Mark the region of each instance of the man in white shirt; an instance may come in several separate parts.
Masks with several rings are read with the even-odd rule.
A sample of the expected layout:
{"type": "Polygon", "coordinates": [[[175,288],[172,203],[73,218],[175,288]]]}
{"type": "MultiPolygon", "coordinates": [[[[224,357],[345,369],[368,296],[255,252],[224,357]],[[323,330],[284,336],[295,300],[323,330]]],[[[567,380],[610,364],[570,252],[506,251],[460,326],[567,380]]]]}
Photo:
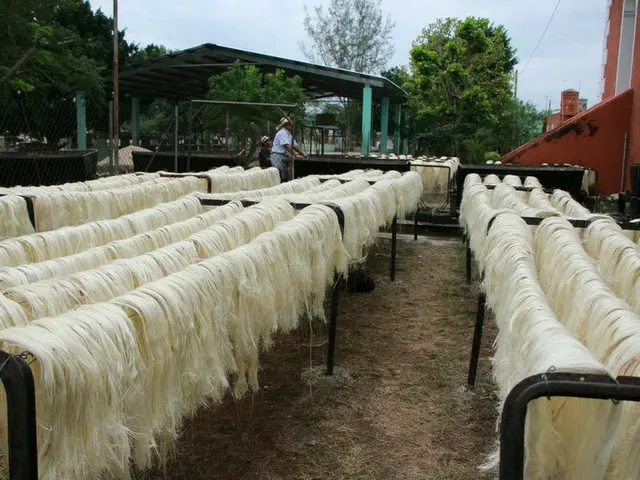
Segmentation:
{"type": "Polygon", "coordinates": [[[278,131],[274,139],[271,151],[271,162],[273,167],[277,168],[280,172],[281,181],[284,182],[288,181],[289,173],[289,167],[292,157],[295,158],[296,153],[307,158],[308,154],[301,149],[293,140],[292,132],[294,127],[293,123],[287,117],[283,118],[278,126],[278,131]]]}

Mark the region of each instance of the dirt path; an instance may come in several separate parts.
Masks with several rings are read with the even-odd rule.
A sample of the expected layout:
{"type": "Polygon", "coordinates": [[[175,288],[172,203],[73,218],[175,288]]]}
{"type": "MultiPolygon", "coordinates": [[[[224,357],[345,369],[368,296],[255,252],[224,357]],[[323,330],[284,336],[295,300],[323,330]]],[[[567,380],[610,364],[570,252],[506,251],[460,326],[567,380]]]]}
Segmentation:
{"type": "Polygon", "coordinates": [[[476,305],[475,290],[464,284],[464,251],[459,240],[439,239],[399,243],[397,281],[389,282],[389,242],[381,239],[379,250],[370,254],[369,267],[376,281],[376,290],[368,294],[345,294],[341,297],[336,362],[338,373],[332,380],[316,374],[311,388],[301,377],[311,363],[319,371],[325,360],[326,346],[308,347],[326,341],[326,327],[317,325],[312,339],[304,331],[277,339],[275,347],[262,357],[261,391],[238,404],[230,400],[220,407],[202,412],[187,424],[175,458],[164,472],[145,473],[144,479],[351,479],[481,479],[477,468],[494,441],[495,407],[491,392],[488,356],[489,337],[485,339],[476,395],[465,393],[466,373],[476,305]]]}

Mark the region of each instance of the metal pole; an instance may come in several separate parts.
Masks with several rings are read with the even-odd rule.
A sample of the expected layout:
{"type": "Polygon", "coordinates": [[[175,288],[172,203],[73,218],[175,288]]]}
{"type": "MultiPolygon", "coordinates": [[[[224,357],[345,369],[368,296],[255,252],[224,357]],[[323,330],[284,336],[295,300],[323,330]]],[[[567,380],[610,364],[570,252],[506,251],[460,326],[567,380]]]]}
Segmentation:
{"type": "Polygon", "coordinates": [[[470,389],[474,388],[475,384],[478,363],[481,344],[484,320],[485,315],[486,299],[485,295],[481,293],[478,298],[478,307],[476,314],[476,322],[474,332],[471,355],[468,374],[468,386],[470,389]]]}
{"type": "Polygon", "coordinates": [[[229,153],[229,134],[230,130],[229,126],[230,122],[229,112],[227,109],[226,114],[226,119],[225,138],[225,144],[227,153],[229,153]]]}
{"type": "Polygon", "coordinates": [[[191,172],[191,149],[193,130],[193,103],[189,103],[189,109],[188,113],[189,117],[188,130],[188,135],[187,140],[188,144],[187,167],[186,166],[187,172],[191,172]]]}
{"type": "Polygon", "coordinates": [[[204,100],[203,100],[198,99],[190,101],[193,103],[220,104],[227,105],[234,105],[257,106],[273,107],[288,108],[295,108],[299,105],[295,104],[281,104],[253,102],[231,101],[204,100]]]}
{"type": "Polygon", "coordinates": [[[418,237],[418,212],[417,210],[414,214],[414,241],[416,241],[417,243],[418,237]]]}
{"type": "Polygon", "coordinates": [[[112,175],[114,174],[114,148],[113,143],[114,139],[113,134],[113,101],[109,101],[108,110],[109,108],[109,140],[110,144],[109,153],[109,174],[112,175]]]}
{"type": "Polygon", "coordinates": [[[392,282],[395,281],[396,263],[396,255],[397,233],[397,216],[394,216],[392,223],[392,240],[391,263],[391,271],[390,278],[392,282]]]}
{"type": "Polygon", "coordinates": [[[470,243],[468,238],[466,241],[466,280],[467,284],[471,283],[472,264],[471,260],[471,256],[470,243]]]}
{"type": "Polygon", "coordinates": [[[175,173],[179,173],[178,141],[179,131],[179,107],[176,102],[174,115],[175,117],[175,132],[174,139],[175,143],[174,148],[174,167],[175,173]]]}
{"type": "Polygon", "coordinates": [[[36,420],[35,387],[33,376],[30,368],[22,356],[11,355],[5,352],[0,352],[0,363],[2,367],[0,371],[0,377],[6,393],[7,420],[9,479],[38,480],[38,466],[36,420]]]}
{"type": "Polygon", "coordinates": [[[331,312],[329,330],[327,361],[327,366],[326,375],[333,375],[334,368],[335,343],[337,327],[337,320],[339,296],[340,284],[340,276],[336,274],[334,277],[334,282],[332,294],[331,312]]]}
{"type": "Polygon", "coordinates": [[[119,167],[119,92],[119,43],[118,20],[118,0],[113,0],[113,85],[113,137],[114,159],[116,168],[119,167]]]}

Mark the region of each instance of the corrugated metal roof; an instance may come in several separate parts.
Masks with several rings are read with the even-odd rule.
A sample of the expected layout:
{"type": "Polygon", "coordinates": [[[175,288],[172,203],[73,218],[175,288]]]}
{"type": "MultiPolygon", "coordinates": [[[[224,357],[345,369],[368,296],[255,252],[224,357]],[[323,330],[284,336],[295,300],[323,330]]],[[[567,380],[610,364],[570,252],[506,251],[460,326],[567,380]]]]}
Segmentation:
{"type": "MultiPolygon", "coordinates": [[[[200,46],[163,56],[142,64],[125,68],[120,73],[120,92],[125,95],[182,100],[204,98],[208,90],[208,80],[211,76],[224,71],[233,63],[238,61],[244,64],[252,64],[266,73],[281,69],[291,75],[300,75],[306,92],[312,98],[339,97],[361,98],[363,86],[370,86],[373,90],[374,98],[388,97],[399,103],[405,102],[407,98],[406,92],[389,80],[383,77],[272,56],[210,44],[205,44],[200,46]]],[[[107,83],[111,86],[111,78],[106,78],[107,83]]]]}

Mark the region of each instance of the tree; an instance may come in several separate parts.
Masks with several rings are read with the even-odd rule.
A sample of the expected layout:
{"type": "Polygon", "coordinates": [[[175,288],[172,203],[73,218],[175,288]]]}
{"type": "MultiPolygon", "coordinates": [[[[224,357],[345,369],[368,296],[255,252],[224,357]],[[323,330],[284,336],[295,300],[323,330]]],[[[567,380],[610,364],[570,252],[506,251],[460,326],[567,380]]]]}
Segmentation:
{"type": "Polygon", "coordinates": [[[395,25],[389,16],[385,18],[381,6],[381,0],[331,0],[327,12],[322,5],[313,8],[312,15],[305,6],[305,29],[311,41],[310,48],[303,43],[299,44],[305,56],[313,62],[363,73],[378,73],[384,68],[394,53],[391,34],[395,25]]]}
{"type": "Polygon", "coordinates": [[[143,48],[139,48],[136,44],[135,50],[127,59],[127,63],[131,65],[143,63],[150,60],[172,53],[172,51],[161,45],[157,45],[152,43],[148,45],[143,48]]]}
{"type": "MultiPolygon", "coordinates": [[[[7,78],[0,82],[0,102],[3,106],[2,131],[13,135],[24,134],[47,142],[45,147],[55,149],[59,147],[61,138],[73,136],[75,132],[75,95],[79,90],[84,92],[91,107],[88,111],[88,126],[107,117],[106,100],[103,78],[111,62],[113,48],[112,33],[113,22],[100,11],[92,12],[89,3],[81,0],[22,0],[3,2],[0,6],[0,23],[5,22],[0,29],[0,78],[7,78]]],[[[120,43],[119,53],[122,63],[135,48],[124,41],[124,32],[119,32],[120,43]]]]}
{"type": "Polygon", "coordinates": [[[246,151],[243,158],[250,159],[255,152],[257,141],[267,130],[268,122],[275,126],[282,116],[288,116],[296,123],[304,117],[304,108],[305,98],[300,77],[287,77],[283,71],[279,70],[274,73],[263,74],[256,66],[244,66],[237,62],[226,71],[209,79],[208,100],[261,103],[296,104],[297,108],[285,109],[277,107],[248,106],[244,105],[205,105],[202,114],[202,128],[214,132],[237,132],[239,143],[246,151]],[[229,123],[227,128],[227,117],[229,117],[229,123]]]}
{"type": "MultiPolygon", "coordinates": [[[[391,35],[395,26],[390,17],[383,14],[380,0],[331,0],[326,11],[322,5],[313,7],[311,14],[305,6],[305,29],[311,44],[300,43],[300,48],[307,59],[312,62],[362,73],[378,73],[383,70],[395,51],[391,35]]],[[[346,99],[342,98],[341,102],[344,114],[348,148],[352,147],[353,124],[359,121],[357,113],[359,109],[346,99]]]]}
{"type": "Polygon", "coordinates": [[[423,148],[434,153],[462,156],[467,159],[484,157],[479,152],[481,148],[491,148],[495,146],[495,131],[500,129],[511,113],[509,106],[513,99],[512,78],[511,74],[517,62],[511,41],[504,27],[494,25],[489,19],[469,17],[464,20],[450,18],[440,19],[425,28],[413,45],[411,52],[412,75],[407,85],[410,95],[410,105],[417,116],[419,132],[418,140],[423,148]]]}

